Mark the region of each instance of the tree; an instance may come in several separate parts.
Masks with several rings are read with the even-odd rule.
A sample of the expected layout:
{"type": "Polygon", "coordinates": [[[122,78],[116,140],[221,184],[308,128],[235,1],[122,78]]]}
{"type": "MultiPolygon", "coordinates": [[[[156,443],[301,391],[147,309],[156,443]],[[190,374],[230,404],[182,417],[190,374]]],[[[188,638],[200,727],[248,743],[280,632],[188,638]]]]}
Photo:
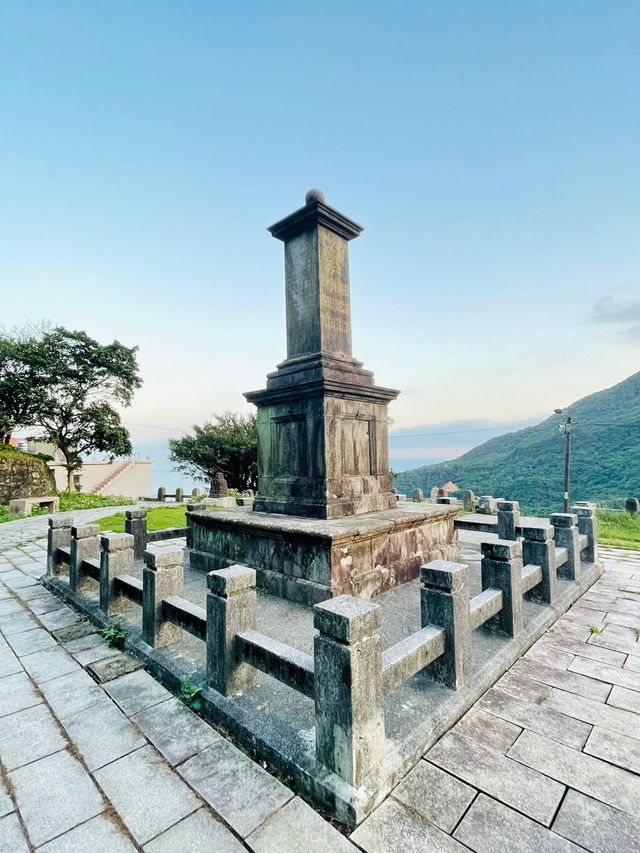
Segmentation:
{"type": "Polygon", "coordinates": [[[230,487],[243,491],[250,488],[255,490],[257,486],[257,432],[255,415],[244,416],[228,412],[215,416],[215,422],[193,427],[194,434],[169,440],[170,459],[179,471],[200,480],[211,482],[217,472],[223,473],[230,487]]]}
{"type": "Polygon", "coordinates": [[[137,347],[129,348],[118,342],[102,345],[85,333],[58,327],[44,332],[22,356],[28,360],[29,368],[38,381],[38,403],[30,425],[40,426],[44,432],[43,438],[59,448],[65,459],[69,491],[75,491],[74,472],[82,466],[81,455],[97,451],[119,456],[131,454],[132,448],[128,432],[122,424],[114,405],[129,406],[132,400],[134,391],[142,385],[136,358],[137,347]]]}
{"type": "Polygon", "coordinates": [[[9,443],[13,430],[20,427],[31,426],[35,421],[37,413],[41,408],[44,400],[44,380],[40,375],[33,362],[34,352],[39,343],[37,337],[29,330],[0,334],[0,443],[9,443]]]}

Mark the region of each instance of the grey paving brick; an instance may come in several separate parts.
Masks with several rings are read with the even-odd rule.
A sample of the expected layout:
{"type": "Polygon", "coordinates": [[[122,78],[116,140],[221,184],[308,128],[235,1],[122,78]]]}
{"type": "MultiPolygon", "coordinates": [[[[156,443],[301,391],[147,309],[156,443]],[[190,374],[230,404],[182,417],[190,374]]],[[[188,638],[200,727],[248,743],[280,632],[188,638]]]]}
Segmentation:
{"type": "MultiPolygon", "coordinates": [[[[564,786],[534,770],[521,766],[516,762],[454,732],[449,732],[427,754],[426,758],[464,781],[546,825],[549,825],[564,793],[564,786]]],[[[524,731],[516,743],[524,736],[524,731]]]]}
{"type": "Polygon", "coordinates": [[[66,606],[62,606],[58,610],[52,611],[39,617],[41,622],[48,630],[53,631],[79,623],[81,620],[78,614],[66,606]]]}
{"type": "Polygon", "coordinates": [[[640,658],[633,656],[629,655],[623,666],[623,669],[628,669],[638,673],[640,673],[640,658]]]}
{"type": "Polygon", "coordinates": [[[609,686],[601,682],[583,675],[561,670],[536,661],[521,659],[512,667],[512,672],[523,675],[548,685],[598,701],[605,702],[610,690],[609,686]]]}
{"type": "MultiPolygon", "coordinates": [[[[99,815],[49,842],[38,849],[38,853],[134,853],[137,849],[124,832],[113,821],[103,815],[99,815]]],[[[207,849],[203,848],[202,853],[207,849]]]]}
{"type": "Polygon", "coordinates": [[[634,714],[611,705],[593,701],[585,698],[576,699],[575,695],[553,688],[544,706],[593,725],[600,725],[608,729],[622,733],[640,739],[640,718],[634,714]]]}
{"type": "Polygon", "coordinates": [[[23,672],[23,668],[20,662],[8,645],[6,643],[0,647],[0,679],[12,674],[23,672]]]}
{"type": "Polygon", "coordinates": [[[546,664],[563,670],[567,670],[574,657],[572,654],[544,644],[536,644],[524,655],[525,659],[536,660],[546,664]]]}
{"type": "Polygon", "coordinates": [[[143,668],[143,663],[126,652],[121,652],[118,656],[98,661],[87,665],[87,670],[97,682],[104,683],[113,680],[127,674],[143,668]]]}
{"type": "Polygon", "coordinates": [[[357,853],[357,849],[339,831],[334,828],[301,799],[296,797],[288,802],[285,806],[252,833],[245,841],[254,853],[297,853],[300,848],[300,839],[304,838],[305,853],[357,853]]]}
{"type": "Polygon", "coordinates": [[[84,760],[89,770],[93,771],[116,759],[117,759],[147,743],[135,726],[133,726],[126,715],[111,702],[101,702],[62,719],[62,723],[68,735],[84,760]]]}
{"type": "Polygon", "coordinates": [[[524,702],[496,688],[492,688],[477,702],[475,707],[480,708],[505,719],[518,726],[532,730],[577,749],[582,749],[592,728],[589,724],[572,718],[546,707],[545,703],[537,704],[524,702]]]}
{"type": "Polygon", "coordinates": [[[615,686],[614,685],[606,703],[621,709],[627,710],[636,714],[640,715],[640,693],[623,687],[615,686]]]}
{"type": "Polygon", "coordinates": [[[145,746],[96,771],[95,777],[128,829],[139,844],[144,844],[199,807],[200,803],[191,790],[175,774],[151,746],[145,746]]]}
{"type": "Polygon", "coordinates": [[[542,645],[549,648],[557,648],[563,651],[569,652],[575,656],[585,657],[615,666],[621,666],[627,656],[623,653],[608,649],[599,647],[587,642],[580,642],[564,638],[555,638],[551,635],[547,634],[540,639],[536,645],[538,648],[542,645]]]}
{"type": "Polygon", "coordinates": [[[580,848],[569,841],[496,800],[480,794],[464,817],[453,836],[477,853],[493,853],[497,850],[504,850],[510,853],[565,853],[579,853],[580,848]]]}
{"type": "Polygon", "coordinates": [[[84,667],[90,664],[119,656],[121,653],[118,649],[107,646],[104,642],[99,645],[94,647],[73,653],[73,656],[78,663],[84,667]]]}
{"type": "Polygon", "coordinates": [[[546,698],[551,691],[551,687],[529,678],[523,675],[508,671],[497,681],[495,686],[507,693],[523,701],[538,703],[546,698]]]}
{"type": "Polygon", "coordinates": [[[416,766],[392,792],[392,796],[446,832],[451,833],[477,793],[475,789],[457,779],[433,764],[423,760],[416,766]]]}
{"type": "Polygon", "coordinates": [[[577,658],[571,666],[570,670],[587,676],[593,679],[597,679],[608,684],[621,686],[640,691],[640,673],[634,672],[628,669],[610,666],[605,664],[590,660],[577,658]]]}
{"type": "Polygon", "coordinates": [[[35,652],[54,647],[56,646],[56,641],[47,631],[41,628],[35,628],[31,630],[10,636],[7,640],[16,655],[20,657],[31,654],[35,652]]]}
{"type": "Polygon", "coordinates": [[[390,797],[350,835],[354,842],[367,853],[389,853],[397,851],[404,853],[459,853],[468,849],[443,832],[420,815],[407,809],[404,805],[390,797]]]}
{"type": "Polygon", "coordinates": [[[594,757],[577,751],[532,732],[524,731],[508,753],[510,757],[533,769],[537,769],[556,780],[632,815],[637,814],[638,806],[640,802],[640,778],[633,776],[594,757]]]}
{"type": "Polygon", "coordinates": [[[22,613],[26,612],[24,608],[17,600],[8,596],[0,601],[0,616],[16,613],[22,613]]]}
{"type": "Polygon", "coordinates": [[[21,711],[0,718],[0,758],[7,769],[11,770],[64,748],[68,745],[48,707],[42,703],[21,711]]]}
{"type": "Polygon", "coordinates": [[[41,684],[40,688],[55,715],[60,719],[100,702],[111,704],[111,700],[97,684],[82,669],[78,669],[72,673],[41,684]]]}
{"type": "MultiPolygon", "coordinates": [[[[53,633],[57,641],[64,645],[76,639],[84,637],[88,635],[95,635],[96,631],[95,626],[86,621],[82,621],[66,627],[54,630],[53,633]]],[[[59,608],[59,601],[56,599],[58,606],[59,608]]]]}
{"type": "Polygon", "coordinates": [[[203,807],[182,820],[144,846],[145,853],[189,853],[203,853],[207,850],[218,853],[243,853],[246,849],[226,827],[218,821],[203,807]]]}
{"type": "Polygon", "coordinates": [[[145,671],[139,670],[115,679],[105,684],[104,688],[126,714],[131,715],[167,699],[171,698],[171,694],[145,671]]]}
{"type": "Polygon", "coordinates": [[[38,627],[38,625],[34,618],[27,612],[22,611],[10,613],[0,617],[0,631],[6,637],[38,627]]]}
{"type": "Polygon", "coordinates": [[[70,673],[79,669],[78,663],[60,647],[56,646],[55,648],[33,653],[22,658],[21,663],[32,678],[39,684],[70,673]]]}
{"type": "Polygon", "coordinates": [[[212,807],[217,814],[239,834],[245,837],[266,819],[293,797],[293,793],[226,740],[222,739],[179,766],[178,771],[189,783],[212,807]]]}
{"type": "Polygon", "coordinates": [[[63,750],[29,764],[10,773],[10,777],[14,787],[18,808],[24,821],[32,844],[37,847],[103,811],[104,803],[99,792],[90,777],[78,761],[63,750]]]}
{"type": "Polygon", "coordinates": [[[505,754],[509,748],[515,741],[522,730],[519,726],[479,709],[475,706],[454,726],[454,731],[477,741],[495,751],[505,754]]]}
{"type": "Polygon", "coordinates": [[[23,671],[0,679],[0,718],[8,714],[13,714],[24,709],[41,703],[42,699],[38,694],[34,688],[31,681],[23,671]]]}
{"type": "Polygon", "coordinates": [[[584,752],[604,760],[610,763],[631,771],[640,775],[640,741],[616,732],[613,732],[595,725],[584,748],[584,752]]]}
{"type": "Polygon", "coordinates": [[[178,699],[173,697],[138,713],[131,718],[141,729],[146,736],[172,765],[176,765],[217,741],[221,740],[221,736],[209,725],[197,716],[178,699]]]}
{"type": "Polygon", "coordinates": [[[18,816],[14,813],[0,819],[0,849],[6,853],[29,853],[29,847],[24,835],[18,816]]]}
{"type": "Polygon", "coordinates": [[[570,789],[562,804],[553,826],[554,831],[588,850],[600,853],[629,853],[640,850],[640,822],[610,806],[570,789]]]}

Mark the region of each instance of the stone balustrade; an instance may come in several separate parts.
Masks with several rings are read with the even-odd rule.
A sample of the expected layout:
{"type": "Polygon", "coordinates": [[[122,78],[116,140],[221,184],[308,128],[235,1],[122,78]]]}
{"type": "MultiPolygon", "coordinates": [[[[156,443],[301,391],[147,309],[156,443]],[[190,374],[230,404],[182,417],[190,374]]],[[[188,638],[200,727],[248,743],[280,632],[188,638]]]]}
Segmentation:
{"type": "Polygon", "coordinates": [[[91,578],[99,583],[99,607],[105,617],[117,610],[123,597],[142,606],[142,640],[151,649],[164,649],[179,640],[184,630],[206,642],[207,688],[231,699],[252,689],[260,670],[315,701],[316,759],[356,789],[376,773],[385,755],[385,698],[422,670],[453,691],[464,687],[472,676],[472,635],[477,629],[515,638],[525,627],[524,600],[551,605],[558,594],[559,580],[574,581],[597,553],[595,510],[591,505],[579,505],[570,513],[554,513],[548,522],[520,527],[519,506],[514,502],[499,503],[499,529],[509,537],[481,543],[481,593],[470,597],[470,567],[461,563],[434,561],[421,567],[421,629],[383,652],[380,632],[382,607],[374,602],[344,595],[314,605],[312,622],[317,630],[313,657],[256,631],[256,571],[241,564],[207,573],[206,610],[183,598],[183,548],[166,546],[145,549],[142,581],[133,576],[135,555],[145,537],[141,511],[128,511],[129,532],[100,534],[97,525],[73,526],[70,516],[50,519],[48,573],[52,577],[69,565],[69,587],[78,600],[91,578]]]}

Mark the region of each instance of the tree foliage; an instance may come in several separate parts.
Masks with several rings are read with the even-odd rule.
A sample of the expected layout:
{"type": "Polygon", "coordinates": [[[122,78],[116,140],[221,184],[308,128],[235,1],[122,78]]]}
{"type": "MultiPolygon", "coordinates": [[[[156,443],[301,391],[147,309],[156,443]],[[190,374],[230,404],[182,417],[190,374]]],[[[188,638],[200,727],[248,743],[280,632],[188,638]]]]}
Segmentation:
{"type": "Polygon", "coordinates": [[[193,434],[169,441],[170,458],[178,470],[194,478],[210,483],[218,472],[224,474],[229,486],[242,491],[257,488],[257,432],[255,415],[244,416],[228,412],[214,416],[215,422],[193,427],[193,434]]]}
{"type": "Polygon", "coordinates": [[[39,427],[42,438],[59,448],[65,459],[69,492],[74,490],[73,472],[82,466],[81,455],[97,451],[118,457],[133,452],[128,432],[121,422],[116,405],[126,407],[131,403],[134,392],[143,383],[138,374],[137,347],[129,348],[118,342],[102,345],[82,331],[70,331],[62,327],[44,329],[40,334],[25,335],[17,333],[0,336],[0,350],[6,353],[5,369],[0,361],[0,403],[2,410],[0,421],[4,429],[12,429],[16,426],[39,427]],[[8,372],[12,365],[17,371],[13,379],[9,379],[8,372]],[[25,396],[22,410],[17,401],[23,391],[25,396]]]}

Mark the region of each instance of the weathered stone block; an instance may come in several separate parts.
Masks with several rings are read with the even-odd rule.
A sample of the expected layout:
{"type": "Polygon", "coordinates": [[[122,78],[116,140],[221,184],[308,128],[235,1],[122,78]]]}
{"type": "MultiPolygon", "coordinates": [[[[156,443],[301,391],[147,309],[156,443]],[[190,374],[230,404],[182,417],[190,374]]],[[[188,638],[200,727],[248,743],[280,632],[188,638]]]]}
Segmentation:
{"type": "Polygon", "coordinates": [[[255,570],[246,567],[234,566],[228,569],[210,572],[207,578],[208,591],[207,598],[207,682],[213,689],[226,696],[242,692],[254,683],[256,675],[254,668],[238,658],[235,636],[243,632],[256,629],[256,613],[255,570]]]}
{"type": "Polygon", "coordinates": [[[163,548],[162,551],[145,551],[145,568],[143,574],[143,638],[149,645],[157,647],[169,644],[178,640],[181,634],[181,628],[165,620],[163,610],[163,599],[170,596],[181,596],[183,591],[183,550],[179,548],[163,548]]]}
{"type": "Polygon", "coordinates": [[[115,597],[115,578],[122,575],[128,575],[132,573],[134,565],[134,537],[127,533],[106,533],[100,539],[100,608],[107,616],[113,608],[115,597]]]}
{"type": "Polygon", "coordinates": [[[465,684],[471,673],[470,616],[469,591],[469,566],[441,561],[437,561],[422,567],[421,574],[423,586],[421,590],[421,619],[423,628],[432,623],[442,628],[445,634],[445,653],[430,665],[429,670],[435,679],[457,689],[465,684]]]}

